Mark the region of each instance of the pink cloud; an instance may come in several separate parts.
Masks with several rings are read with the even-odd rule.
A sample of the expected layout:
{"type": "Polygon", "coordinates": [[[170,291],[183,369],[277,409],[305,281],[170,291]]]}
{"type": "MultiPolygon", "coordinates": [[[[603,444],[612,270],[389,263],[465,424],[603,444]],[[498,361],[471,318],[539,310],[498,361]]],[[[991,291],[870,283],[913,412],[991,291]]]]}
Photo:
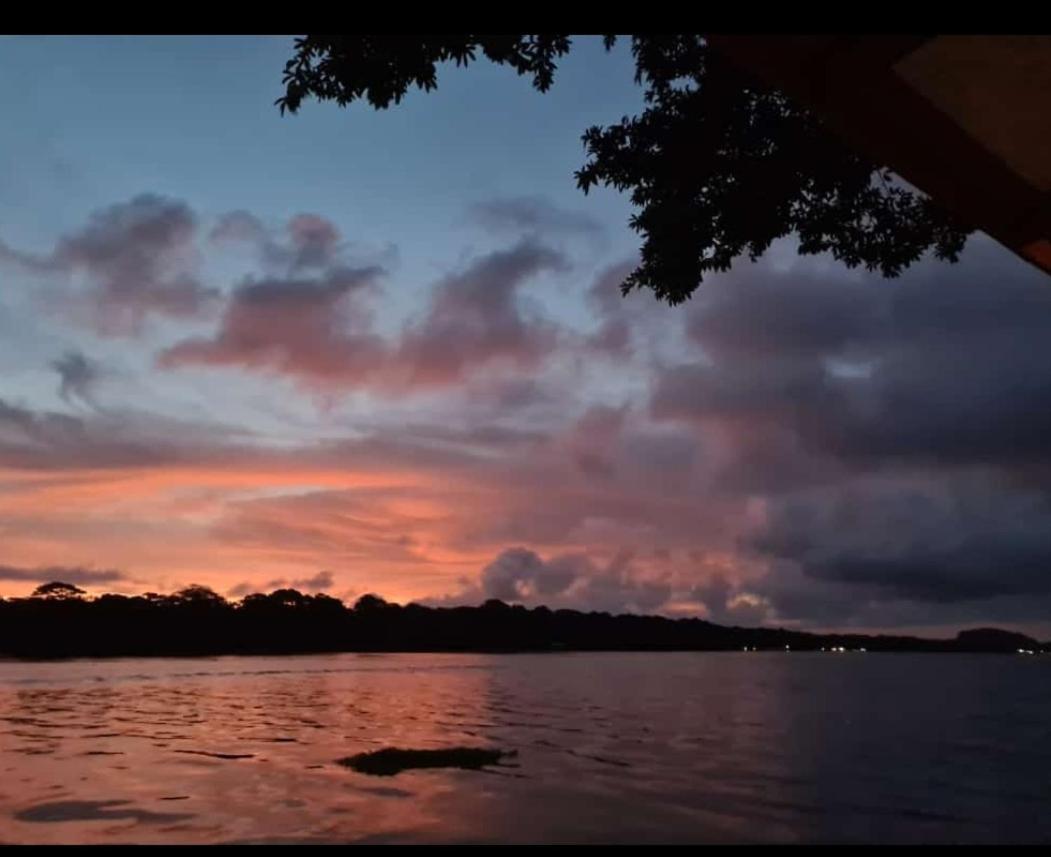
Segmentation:
{"type": "Polygon", "coordinates": [[[158,365],[165,369],[195,364],[230,365],[273,372],[301,379],[307,384],[344,383],[353,378],[366,379],[382,365],[387,355],[383,340],[369,331],[370,318],[362,302],[362,292],[374,283],[380,269],[336,269],[320,280],[267,280],[249,283],[237,289],[224,310],[217,333],[211,338],[186,339],[159,354],[158,365]]]}
{"type": "MultiPolygon", "coordinates": [[[[244,284],[231,296],[214,337],[187,339],[160,353],[157,364],[166,369],[196,364],[236,366],[283,375],[306,388],[367,388],[385,395],[457,385],[478,372],[503,369],[521,372],[538,367],[556,346],[560,330],[556,324],[521,310],[516,293],[522,283],[543,271],[563,269],[566,263],[562,255],[530,241],[507,250],[490,253],[436,284],[423,317],[407,323],[397,341],[387,342],[373,332],[364,296],[381,272],[378,268],[353,269],[333,268],[317,279],[272,279],[244,284]]],[[[302,218],[293,221],[294,231],[303,238],[302,249],[326,242],[328,233],[322,224],[302,218]]],[[[247,228],[245,218],[226,228],[247,228]]]]}

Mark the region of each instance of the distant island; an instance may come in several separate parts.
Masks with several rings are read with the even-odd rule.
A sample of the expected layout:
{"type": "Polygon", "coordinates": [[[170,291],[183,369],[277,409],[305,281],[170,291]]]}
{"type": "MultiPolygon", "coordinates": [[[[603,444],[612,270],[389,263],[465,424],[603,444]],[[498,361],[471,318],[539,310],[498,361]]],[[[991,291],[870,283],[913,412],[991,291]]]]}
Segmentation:
{"type": "Polygon", "coordinates": [[[430,607],[412,603],[402,606],[365,594],[350,608],[332,596],[305,594],[292,589],[249,595],[233,603],[205,586],[192,586],[170,595],[152,593],[136,596],[108,594],[90,598],[76,586],[58,581],[40,586],[30,597],[0,599],[0,656],[29,659],[140,656],[194,656],[236,654],[292,654],[346,652],[546,652],[575,651],[808,651],[1050,653],[1051,642],[1041,643],[1025,635],[990,627],[963,631],[951,639],[930,639],[908,636],[810,633],[785,629],[725,627],[700,619],[523,607],[492,599],[477,607],[430,607]]]}

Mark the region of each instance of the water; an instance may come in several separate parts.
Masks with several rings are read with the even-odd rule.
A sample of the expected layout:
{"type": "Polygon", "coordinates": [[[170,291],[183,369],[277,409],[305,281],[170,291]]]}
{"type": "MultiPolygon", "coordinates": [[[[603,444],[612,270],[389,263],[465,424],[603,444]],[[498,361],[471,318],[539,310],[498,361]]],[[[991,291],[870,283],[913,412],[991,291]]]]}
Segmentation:
{"type": "Polygon", "coordinates": [[[967,842],[1048,842],[1051,834],[1051,658],[1013,656],[739,653],[625,654],[621,653],[540,655],[377,655],[0,663],[0,843],[457,842],[967,842]],[[360,774],[334,763],[341,757],[382,747],[435,748],[461,745],[518,750],[508,766],[471,770],[410,770],[388,778],[360,774]]]}

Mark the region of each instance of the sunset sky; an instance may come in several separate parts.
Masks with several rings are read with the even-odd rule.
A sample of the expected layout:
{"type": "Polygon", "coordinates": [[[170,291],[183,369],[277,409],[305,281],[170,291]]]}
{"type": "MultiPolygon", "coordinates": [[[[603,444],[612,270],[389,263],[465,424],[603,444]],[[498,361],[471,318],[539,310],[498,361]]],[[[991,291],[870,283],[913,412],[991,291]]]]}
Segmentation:
{"type": "Polygon", "coordinates": [[[723,623],[946,632],[986,623],[1051,636],[1051,280],[983,236],[974,236],[958,266],[925,261],[895,281],[847,269],[824,257],[799,257],[791,240],[708,281],[680,308],[617,290],[639,247],[628,200],[612,191],[578,192],[572,173],[584,163],[580,133],[641,109],[630,51],[585,40],[562,62],[552,91],[542,95],[507,68],[446,69],[434,94],[415,92],[390,111],[308,102],[295,117],[274,108],[292,38],[29,38],[0,39],[0,95],[6,108],[0,193],[0,596],[20,595],[60,578],[94,592],[165,591],[200,582],[230,597],[286,585],[351,600],[368,591],[400,602],[477,603],[491,596],[532,605],[701,616],[723,623]]]}

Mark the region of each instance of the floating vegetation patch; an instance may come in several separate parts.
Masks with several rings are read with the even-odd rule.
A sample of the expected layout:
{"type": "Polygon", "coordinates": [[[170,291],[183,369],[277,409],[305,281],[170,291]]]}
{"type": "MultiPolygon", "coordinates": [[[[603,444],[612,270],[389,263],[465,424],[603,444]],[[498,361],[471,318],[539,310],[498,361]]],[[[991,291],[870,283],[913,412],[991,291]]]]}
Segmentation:
{"type": "Polygon", "coordinates": [[[338,764],[349,767],[358,772],[378,776],[392,776],[409,769],[432,768],[454,768],[478,770],[488,766],[498,765],[504,759],[516,756],[518,752],[474,747],[455,747],[450,748],[422,750],[414,749],[387,748],[377,751],[358,754],[338,760],[338,764]]]}

